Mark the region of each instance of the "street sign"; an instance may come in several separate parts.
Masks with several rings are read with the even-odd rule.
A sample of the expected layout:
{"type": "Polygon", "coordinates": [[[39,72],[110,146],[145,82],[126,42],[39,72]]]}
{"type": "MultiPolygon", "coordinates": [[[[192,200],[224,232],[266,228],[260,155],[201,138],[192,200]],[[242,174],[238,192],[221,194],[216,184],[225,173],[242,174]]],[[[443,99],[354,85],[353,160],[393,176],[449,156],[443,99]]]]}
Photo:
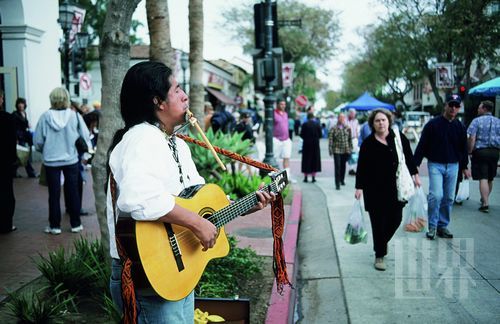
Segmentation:
{"type": "Polygon", "coordinates": [[[293,63],[284,63],[282,69],[283,87],[291,87],[293,83],[293,75],[295,64],[293,63]]]}
{"type": "Polygon", "coordinates": [[[92,84],[90,75],[87,73],[82,73],[79,79],[80,89],[82,89],[84,91],[90,91],[92,84]]]}
{"type": "Polygon", "coordinates": [[[454,86],[454,76],[453,63],[437,63],[436,66],[436,84],[438,88],[453,88],[454,86]]]}
{"type": "Polygon", "coordinates": [[[299,95],[301,96],[297,96],[295,99],[296,104],[303,108],[308,104],[308,98],[304,95],[299,95]]]}

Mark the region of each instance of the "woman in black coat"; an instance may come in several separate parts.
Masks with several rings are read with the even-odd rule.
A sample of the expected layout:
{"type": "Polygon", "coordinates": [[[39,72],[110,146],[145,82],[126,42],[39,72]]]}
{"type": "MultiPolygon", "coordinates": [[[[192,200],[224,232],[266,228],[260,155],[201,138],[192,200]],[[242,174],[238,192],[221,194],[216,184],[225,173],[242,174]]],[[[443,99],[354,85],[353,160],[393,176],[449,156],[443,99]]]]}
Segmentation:
{"type": "MultiPolygon", "coordinates": [[[[30,127],[26,112],[27,104],[25,99],[20,97],[16,100],[15,104],[16,110],[12,112],[16,129],[17,139],[18,144],[29,148],[29,157],[27,163],[25,167],[28,177],[35,178],[36,174],[34,169],[31,164],[32,156],[31,158],[33,144],[32,135],[30,131],[30,127]]],[[[14,170],[16,177],[21,177],[17,175],[17,168],[16,166],[14,170]]]]}
{"type": "Polygon", "coordinates": [[[312,175],[312,182],[315,182],[315,176],[317,172],[321,172],[321,163],[320,148],[319,141],[322,136],[322,131],[318,121],[314,119],[314,113],[308,113],[307,118],[307,122],[303,124],[301,129],[300,136],[303,140],[302,155],[302,159],[301,170],[304,174],[304,182],[308,182],[308,175],[312,175]]]}
{"type": "MultiPolygon", "coordinates": [[[[402,210],[405,203],[398,201],[396,183],[396,173],[398,166],[398,157],[395,144],[395,132],[391,129],[392,123],[392,115],[387,109],[375,109],[368,118],[368,123],[373,133],[363,141],[360,149],[356,177],[356,186],[355,198],[359,199],[364,196],[365,209],[369,214],[371,221],[375,255],[375,268],[382,271],[386,269],[383,257],[387,254],[387,245],[401,223],[402,217],[402,210]]],[[[413,156],[407,137],[400,133],[406,164],[416,186],[420,186],[420,180],[418,176],[418,171],[413,161],[413,156]]]]}

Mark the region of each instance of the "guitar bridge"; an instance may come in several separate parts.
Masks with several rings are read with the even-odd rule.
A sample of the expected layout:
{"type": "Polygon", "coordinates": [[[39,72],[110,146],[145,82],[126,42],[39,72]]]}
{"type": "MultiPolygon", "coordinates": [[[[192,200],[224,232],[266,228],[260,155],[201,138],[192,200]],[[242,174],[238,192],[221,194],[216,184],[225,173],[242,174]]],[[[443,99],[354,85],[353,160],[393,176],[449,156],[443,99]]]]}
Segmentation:
{"type": "Polygon", "coordinates": [[[176,263],[179,272],[184,271],[185,267],[182,260],[182,253],[175,234],[170,223],[164,223],[172,250],[176,263]]]}

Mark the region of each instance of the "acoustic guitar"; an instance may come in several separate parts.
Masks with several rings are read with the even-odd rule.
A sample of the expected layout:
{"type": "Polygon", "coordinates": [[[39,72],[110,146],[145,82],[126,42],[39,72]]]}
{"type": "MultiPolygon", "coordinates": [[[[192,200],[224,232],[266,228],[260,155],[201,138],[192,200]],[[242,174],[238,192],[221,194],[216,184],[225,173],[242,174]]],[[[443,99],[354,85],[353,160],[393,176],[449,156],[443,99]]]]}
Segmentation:
{"type": "MultiPolygon", "coordinates": [[[[225,257],[229,252],[229,244],[223,226],[237,217],[244,214],[257,204],[258,199],[255,192],[251,193],[237,201],[231,204],[222,189],[214,184],[192,186],[184,190],[176,199],[176,203],[182,207],[192,211],[212,222],[219,230],[215,246],[205,251],[197,237],[187,228],[173,224],[150,221],[136,221],[129,217],[119,217],[116,229],[119,238],[129,257],[133,262],[132,272],[135,288],[141,288],[152,287],[156,293],[167,300],[177,301],[185,297],[196,287],[208,263],[211,259],[225,257]]],[[[287,183],[286,170],[270,175],[273,182],[260,190],[277,194],[283,190],[287,183]]]]}

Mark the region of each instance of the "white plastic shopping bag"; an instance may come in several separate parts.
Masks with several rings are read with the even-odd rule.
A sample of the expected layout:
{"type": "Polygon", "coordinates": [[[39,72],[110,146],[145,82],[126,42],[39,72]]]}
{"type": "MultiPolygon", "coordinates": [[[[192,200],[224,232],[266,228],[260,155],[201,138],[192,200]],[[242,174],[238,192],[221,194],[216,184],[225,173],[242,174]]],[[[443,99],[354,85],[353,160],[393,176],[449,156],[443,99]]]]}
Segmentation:
{"type": "Polygon", "coordinates": [[[361,243],[359,242],[367,243],[367,231],[365,230],[364,217],[362,208],[360,200],[356,200],[351,211],[345,233],[344,238],[347,243],[354,244],[361,243]]]}
{"type": "Polygon", "coordinates": [[[409,200],[403,211],[404,215],[403,224],[403,229],[408,232],[421,232],[427,229],[428,219],[427,211],[428,207],[427,203],[427,199],[422,187],[418,187],[415,194],[409,200]]]}
{"type": "Polygon", "coordinates": [[[470,182],[468,179],[464,179],[461,183],[460,181],[459,187],[455,200],[458,203],[460,203],[464,201],[469,199],[470,191],[470,182]]]}

